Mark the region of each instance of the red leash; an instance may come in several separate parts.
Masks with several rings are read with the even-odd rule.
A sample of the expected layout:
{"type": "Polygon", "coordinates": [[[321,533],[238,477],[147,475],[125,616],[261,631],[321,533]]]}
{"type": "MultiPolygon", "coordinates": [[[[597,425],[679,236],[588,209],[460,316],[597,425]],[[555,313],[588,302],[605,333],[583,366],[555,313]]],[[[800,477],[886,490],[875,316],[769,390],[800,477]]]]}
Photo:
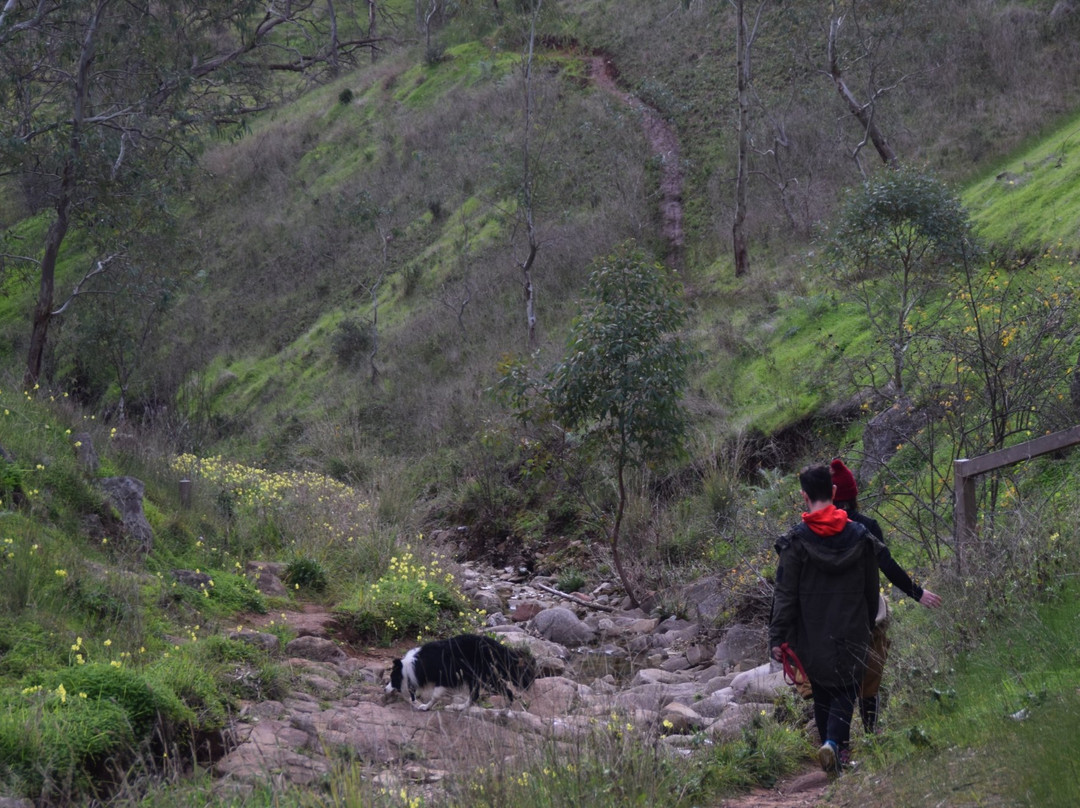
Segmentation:
{"type": "Polygon", "coordinates": [[[788,643],[784,642],[780,646],[783,668],[783,672],[784,680],[790,685],[795,686],[806,683],[810,680],[799,658],[794,649],[790,647],[788,643]]]}

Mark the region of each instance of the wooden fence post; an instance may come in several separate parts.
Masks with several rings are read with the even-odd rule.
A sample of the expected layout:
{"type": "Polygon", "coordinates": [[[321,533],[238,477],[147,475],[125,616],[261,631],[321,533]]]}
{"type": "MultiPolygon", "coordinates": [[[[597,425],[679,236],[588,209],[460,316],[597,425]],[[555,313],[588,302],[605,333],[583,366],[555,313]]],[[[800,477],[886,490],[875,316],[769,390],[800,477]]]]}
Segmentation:
{"type": "Polygon", "coordinates": [[[954,549],[959,569],[963,573],[966,546],[977,537],[977,520],[975,490],[975,477],[981,474],[1075,445],[1080,443],[1080,425],[1047,435],[971,459],[958,459],[954,461],[954,549]]]}

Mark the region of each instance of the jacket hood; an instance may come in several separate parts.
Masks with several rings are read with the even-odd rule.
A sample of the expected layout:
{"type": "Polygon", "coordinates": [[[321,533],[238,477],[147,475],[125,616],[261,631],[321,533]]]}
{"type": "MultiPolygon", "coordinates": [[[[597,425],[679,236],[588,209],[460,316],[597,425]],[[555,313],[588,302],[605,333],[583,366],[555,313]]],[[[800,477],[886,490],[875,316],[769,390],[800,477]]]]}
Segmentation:
{"type": "Polygon", "coordinates": [[[847,512],[830,505],[815,511],[802,513],[803,523],[814,533],[820,536],[830,536],[838,534],[843,530],[849,520],[847,512]]]}
{"type": "Polygon", "coordinates": [[[810,559],[817,565],[824,569],[830,569],[837,572],[848,569],[854,565],[864,563],[867,547],[863,539],[867,530],[861,525],[854,522],[847,522],[844,528],[838,533],[826,537],[816,534],[808,535],[804,534],[803,546],[810,559]]]}

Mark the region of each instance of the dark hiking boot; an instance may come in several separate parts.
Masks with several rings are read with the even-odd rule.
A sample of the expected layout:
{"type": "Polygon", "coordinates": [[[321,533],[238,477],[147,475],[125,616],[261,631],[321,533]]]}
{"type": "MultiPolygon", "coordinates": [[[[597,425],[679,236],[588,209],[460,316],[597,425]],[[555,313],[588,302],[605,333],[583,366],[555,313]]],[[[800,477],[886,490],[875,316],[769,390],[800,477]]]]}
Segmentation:
{"type": "Polygon", "coordinates": [[[839,773],[838,764],[838,753],[836,744],[831,741],[826,741],[819,749],[817,755],[818,761],[824,771],[829,775],[834,777],[839,773]]]}

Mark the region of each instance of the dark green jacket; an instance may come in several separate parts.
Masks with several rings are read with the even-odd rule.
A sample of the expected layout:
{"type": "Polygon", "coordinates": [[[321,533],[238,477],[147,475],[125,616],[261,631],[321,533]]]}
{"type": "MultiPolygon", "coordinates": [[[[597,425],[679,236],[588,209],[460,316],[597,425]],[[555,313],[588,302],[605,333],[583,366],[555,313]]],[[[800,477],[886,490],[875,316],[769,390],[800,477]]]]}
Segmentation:
{"type": "Polygon", "coordinates": [[[786,641],[795,649],[813,685],[828,688],[848,687],[861,681],[875,616],[878,608],[879,574],[876,558],[879,542],[858,522],[848,522],[840,533],[821,537],[802,524],[777,541],[776,548],[780,555],[777,570],[769,637],[771,649],[786,641]]]}

